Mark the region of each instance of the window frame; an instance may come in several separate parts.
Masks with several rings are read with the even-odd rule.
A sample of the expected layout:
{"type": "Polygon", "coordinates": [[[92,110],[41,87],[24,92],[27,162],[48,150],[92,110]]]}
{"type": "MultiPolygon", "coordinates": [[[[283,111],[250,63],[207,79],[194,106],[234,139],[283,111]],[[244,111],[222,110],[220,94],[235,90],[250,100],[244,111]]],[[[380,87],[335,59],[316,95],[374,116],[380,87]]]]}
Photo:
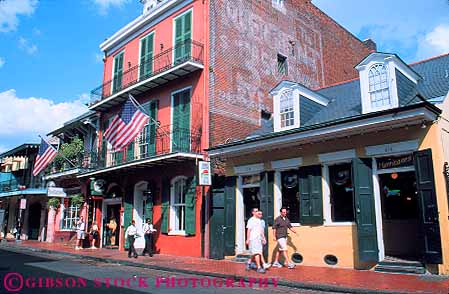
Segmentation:
{"type": "Polygon", "coordinates": [[[274,126],[274,131],[276,132],[283,131],[300,127],[300,93],[297,89],[285,88],[273,97],[274,102],[274,114],[273,118],[274,126]],[[287,92],[291,97],[293,105],[292,114],[293,112],[293,123],[294,124],[282,127],[282,123],[281,102],[282,98],[287,92]]]}
{"type": "Polygon", "coordinates": [[[379,110],[389,108],[391,108],[393,104],[392,102],[391,87],[389,79],[388,66],[382,63],[374,63],[368,70],[368,83],[369,103],[371,110],[379,110]],[[382,96],[385,91],[388,95],[389,104],[383,104],[386,99],[382,96]],[[381,101],[382,105],[374,105],[375,103],[381,101]],[[381,95],[381,99],[377,101],[377,95],[381,95]],[[381,67],[381,70],[377,69],[381,67]]]}
{"type": "Polygon", "coordinates": [[[184,236],[187,235],[185,230],[186,222],[185,218],[186,214],[185,212],[186,208],[185,197],[188,189],[187,185],[188,181],[188,177],[184,176],[177,176],[171,180],[170,191],[170,202],[169,227],[170,229],[168,235],[180,235],[184,236]],[[184,195],[183,194],[184,203],[175,204],[175,184],[180,181],[184,181],[183,191],[184,195]],[[177,211],[175,207],[183,207],[183,218],[181,221],[180,226],[175,228],[176,224],[177,216],[177,211]]]}
{"type": "Polygon", "coordinates": [[[71,198],[68,198],[69,204],[66,208],[64,204],[63,215],[62,220],[60,224],[60,230],[63,231],[75,231],[76,229],[76,224],[80,217],[79,216],[80,211],[81,211],[80,207],[72,205],[71,202],[71,198]],[[71,226],[67,225],[70,224],[70,220],[73,222],[71,226]],[[69,216],[70,213],[70,218],[69,216]]]}
{"type": "Polygon", "coordinates": [[[279,53],[277,55],[277,73],[281,75],[286,76],[288,75],[288,59],[286,55],[279,53]],[[281,72],[281,67],[280,62],[282,62],[282,70],[281,72]]]}

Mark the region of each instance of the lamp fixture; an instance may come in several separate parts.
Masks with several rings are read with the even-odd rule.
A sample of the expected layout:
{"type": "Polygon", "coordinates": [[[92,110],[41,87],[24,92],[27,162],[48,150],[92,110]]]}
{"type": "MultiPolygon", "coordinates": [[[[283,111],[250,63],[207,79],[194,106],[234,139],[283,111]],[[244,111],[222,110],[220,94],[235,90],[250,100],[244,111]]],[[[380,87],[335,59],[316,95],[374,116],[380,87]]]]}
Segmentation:
{"type": "Polygon", "coordinates": [[[427,125],[425,121],[423,121],[421,125],[421,129],[423,129],[427,128],[427,125]]]}

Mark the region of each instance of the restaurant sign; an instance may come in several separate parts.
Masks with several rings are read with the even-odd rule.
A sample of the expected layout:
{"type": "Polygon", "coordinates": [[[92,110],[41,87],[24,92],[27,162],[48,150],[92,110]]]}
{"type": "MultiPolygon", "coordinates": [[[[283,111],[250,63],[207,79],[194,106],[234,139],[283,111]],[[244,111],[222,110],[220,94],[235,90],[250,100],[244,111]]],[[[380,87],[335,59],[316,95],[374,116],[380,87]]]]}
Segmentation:
{"type": "Polygon", "coordinates": [[[377,158],[377,168],[380,169],[388,169],[404,167],[411,166],[413,165],[413,155],[411,154],[407,154],[409,155],[396,156],[377,158]]]}

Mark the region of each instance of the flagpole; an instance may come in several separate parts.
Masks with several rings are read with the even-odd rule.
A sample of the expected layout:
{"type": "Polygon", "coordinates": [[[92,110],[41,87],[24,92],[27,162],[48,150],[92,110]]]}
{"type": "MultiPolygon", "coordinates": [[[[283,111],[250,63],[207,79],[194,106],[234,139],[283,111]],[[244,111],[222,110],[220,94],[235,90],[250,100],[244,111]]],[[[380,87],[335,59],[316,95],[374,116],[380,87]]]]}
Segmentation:
{"type": "MultiPolygon", "coordinates": [[[[155,125],[157,128],[159,123],[146,112],[146,111],[138,102],[130,93],[129,96],[129,97],[133,104],[138,108],[146,115],[150,118],[150,119],[155,125]]],[[[170,138],[169,134],[167,134],[165,130],[162,128],[161,127],[162,132],[169,138],[170,138]]],[[[177,144],[173,141],[172,143],[177,147],[177,144]]]]}
{"type": "Polygon", "coordinates": [[[50,148],[54,149],[57,153],[59,155],[64,159],[70,163],[73,167],[76,167],[76,165],[66,157],[63,155],[59,153],[59,150],[60,142],[58,142],[58,149],[56,149],[48,142],[41,136],[39,135],[40,138],[46,143],[50,146],[50,148]]]}

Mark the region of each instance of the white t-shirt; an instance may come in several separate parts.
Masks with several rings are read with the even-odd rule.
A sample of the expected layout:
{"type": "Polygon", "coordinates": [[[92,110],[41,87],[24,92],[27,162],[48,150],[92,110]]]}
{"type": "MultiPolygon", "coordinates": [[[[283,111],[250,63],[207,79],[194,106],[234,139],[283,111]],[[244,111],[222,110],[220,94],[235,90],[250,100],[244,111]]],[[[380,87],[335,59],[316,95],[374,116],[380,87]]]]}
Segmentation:
{"type": "Polygon", "coordinates": [[[246,228],[249,229],[250,229],[250,240],[260,240],[262,239],[262,235],[264,223],[260,219],[255,217],[252,217],[248,220],[246,228]]]}

